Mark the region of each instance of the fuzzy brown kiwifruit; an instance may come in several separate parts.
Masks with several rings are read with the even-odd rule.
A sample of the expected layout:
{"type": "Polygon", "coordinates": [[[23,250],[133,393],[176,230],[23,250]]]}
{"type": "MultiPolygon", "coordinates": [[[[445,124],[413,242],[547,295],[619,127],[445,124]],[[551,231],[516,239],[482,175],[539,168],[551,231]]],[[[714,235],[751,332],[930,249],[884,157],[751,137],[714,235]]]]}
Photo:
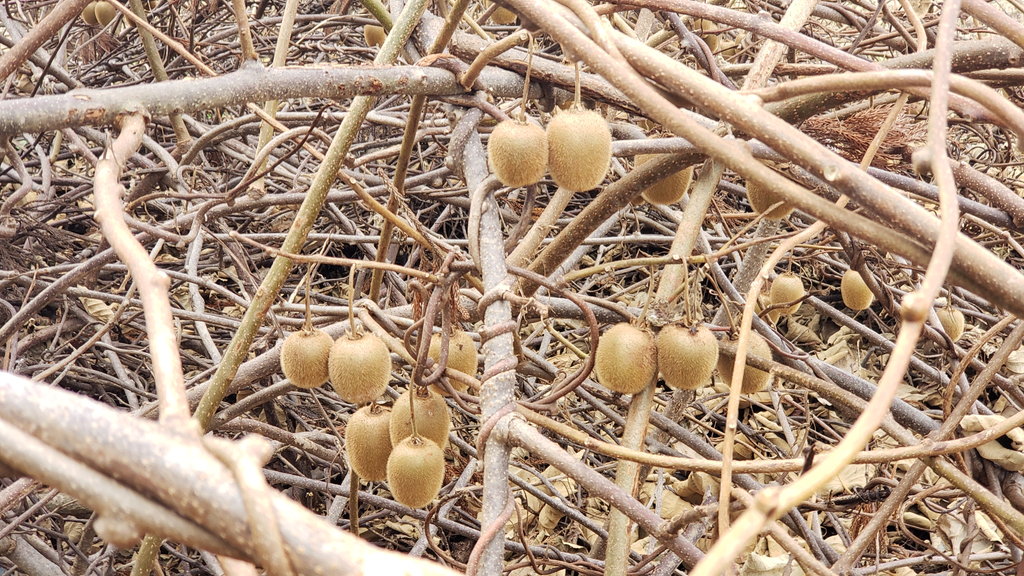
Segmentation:
{"type": "Polygon", "coordinates": [[[329,370],[331,385],[340,398],[352,404],[361,404],[370,402],[378,398],[385,390],[390,379],[392,366],[389,350],[384,342],[374,334],[365,333],[354,336],[347,334],[339,337],[331,348],[329,359],[329,370]]]}
{"type": "MultiPolygon", "coordinates": [[[[660,180],[642,192],[643,199],[652,204],[666,205],[676,203],[681,199],[692,182],[693,170],[692,166],[674,173],[660,180]]],[[[636,157],[636,165],[638,166],[658,156],[658,154],[643,154],[636,157]]]]}
{"type": "Polygon", "coordinates": [[[651,333],[624,322],[615,325],[600,337],[595,354],[595,370],[599,383],[614,391],[625,394],[635,394],[643,390],[657,375],[657,350],[651,333]]]}
{"type": "MultiPolygon", "coordinates": [[[[770,373],[752,367],[748,364],[744,370],[741,388],[742,393],[747,394],[755,393],[764,389],[770,380],[770,373]]],[[[748,355],[754,355],[767,359],[771,359],[772,355],[770,346],[762,336],[755,332],[751,332],[748,347],[748,355]]],[[[722,355],[719,358],[717,367],[721,377],[726,386],[731,386],[733,373],[734,357],[722,355]]]]}
{"type": "Polygon", "coordinates": [[[95,10],[97,2],[90,2],[83,9],[80,15],[83,21],[87,24],[91,26],[97,26],[99,22],[96,17],[95,10]]]}
{"type": "Polygon", "coordinates": [[[848,308],[858,311],[868,309],[872,304],[874,300],[874,295],[869,288],[860,273],[853,269],[847,269],[842,277],[840,286],[842,299],[844,303],[848,308]]]}
{"type": "Polygon", "coordinates": [[[283,374],[297,387],[306,389],[318,387],[326,382],[329,376],[329,356],[334,340],[325,332],[318,329],[308,331],[302,330],[289,334],[283,343],[280,355],[280,363],[283,374]]]}
{"type": "MultiPolygon", "coordinates": [[[[807,294],[802,280],[799,276],[790,272],[786,272],[777,276],[771,286],[769,293],[769,301],[771,306],[797,301],[801,299],[807,294]]],[[[773,310],[776,314],[776,320],[778,316],[789,315],[795,313],[800,306],[799,302],[789,306],[773,310]]]]}
{"type": "Polygon", "coordinates": [[[490,17],[491,22],[497,25],[511,25],[515,23],[518,17],[516,13],[506,8],[499,6],[492,14],[490,17]]]}
{"type": "Polygon", "coordinates": [[[377,47],[382,46],[386,37],[386,33],[383,26],[368,24],[364,26],[363,33],[365,42],[368,47],[377,47]]]}
{"type": "Polygon", "coordinates": [[[412,508],[424,507],[436,498],[443,484],[445,468],[443,451],[438,444],[427,438],[410,436],[394,446],[387,463],[387,481],[393,496],[398,502],[412,508]]]}
{"type": "Polygon", "coordinates": [[[695,390],[703,386],[711,384],[712,375],[718,361],[719,353],[718,340],[707,326],[689,327],[677,324],[663,326],[656,338],[658,368],[666,384],[673,389],[695,390]]]}
{"type": "Polygon", "coordinates": [[[360,478],[369,481],[382,481],[387,479],[387,462],[392,450],[389,428],[391,412],[387,407],[377,404],[370,404],[360,408],[350,417],[345,429],[346,452],[351,469],[357,473],[360,478]]]}
{"type": "Polygon", "coordinates": [[[487,151],[490,167],[502,184],[511,187],[527,186],[537,183],[544,175],[547,170],[548,160],[548,136],[544,129],[535,124],[510,119],[500,122],[494,129],[489,138],[487,151]]]}
{"type": "Polygon", "coordinates": [[[965,331],[965,316],[960,310],[949,307],[943,307],[936,310],[942,328],[953,342],[958,341],[965,331]]]}
{"type": "Polygon", "coordinates": [[[747,182],[747,188],[748,200],[755,212],[762,214],[768,219],[780,220],[785,218],[793,212],[794,206],[784,202],[780,205],[766,213],[769,208],[781,200],[772,192],[753,182],[747,182]]]}
{"type": "MultiPolygon", "coordinates": [[[[472,338],[466,331],[456,330],[449,337],[449,345],[447,363],[447,367],[471,376],[475,376],[477,371],[477,351],[472,338]]],[[[431,338],[428,355],[434,362],[439,362],[442,339],[441,334],[434,334],[431,338]]],[[[464,391],[468,389],[467,385],[456,379],[450,379],[451,386],[458,391],[464,391]]],[[[441,393],[441,388],[432,386],[433,391],[441,393]]]]}
{"type": "Polygon", "coordinates": [[[419,435],[432,440],[442,447],[446,446],[451,425],[451,416],[447,405],[442,396],[424,387],[412,386],[413,390],[407,390],[395,401],[390,420],[389,431],[392,444],[396,446],[404,439],[412,436],[412,419],[410,409],[410,394],[415,402],[415,414],[416,431],[419,435]]]}
{"type": "Polygon", "coordinates": [[[96,20],[100,26],[106,26],[112,22],[118,12],[114,6],[108,2],[104,1],[99,1],[95,3],[94,11],[96,20]]]}
{"type": "Polygon", "coordinates": [[[548,167],[552,178],[558,186],[574,192],[581,192],[595,188],[602,183],[608,171],[611,157],[611,134],[607,123],[603,117],[596,112],[573,107],[554,116],[547,128],[548,148],[548,167]]]}

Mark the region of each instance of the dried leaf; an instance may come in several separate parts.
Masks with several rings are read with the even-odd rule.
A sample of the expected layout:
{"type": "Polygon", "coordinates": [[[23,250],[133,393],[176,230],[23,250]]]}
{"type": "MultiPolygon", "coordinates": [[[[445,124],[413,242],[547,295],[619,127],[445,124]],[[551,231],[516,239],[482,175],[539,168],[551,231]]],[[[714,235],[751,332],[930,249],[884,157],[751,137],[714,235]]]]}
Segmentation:
{"type": "Polygon", "coordinates": [[[1023,345],[1009,355],[1005,365],[1007,370],[1015,374],[1024,374],[1024,345],[1023,345]]]}
{"type": "MultiPolygon", "coordinates": [[[[1003,438],[1008,439],[1010,446],[1004,446],[1005,441],[994,440],[978,447],[978,451],[981,456],[1008,470],[1015,471],[1024,471],[1024,431],[1020,427],[1010,430],[1003,438]]],[[[963,418],[961,425],[965,432],[973,433],[994,427],[1005,420],[1004,416],[994,415],[968,415],[963,418]]]]}
{"type": "Polygon", "coordinates": [[[740,571],[740,576],[783,576],[792,560],[788,554],[780,556],[769,556],[756,553],[749,554],[740,571]]]}
{"type": "Polygon", "coordinates": [[[114,318],[114,308],[102,300],[89,297],[80,297],[79,299],[83,305],[88,314],[100,322],[105,323],[111,322],[114,318]]]}

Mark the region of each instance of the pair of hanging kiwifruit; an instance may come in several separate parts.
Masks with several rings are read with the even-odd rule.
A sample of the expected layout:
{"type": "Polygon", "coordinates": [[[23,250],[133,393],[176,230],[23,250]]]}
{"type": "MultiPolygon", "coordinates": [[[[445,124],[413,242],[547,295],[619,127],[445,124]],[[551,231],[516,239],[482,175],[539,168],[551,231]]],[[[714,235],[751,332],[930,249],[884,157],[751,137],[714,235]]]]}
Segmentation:
{"type": "Polygon", "coordinates": [[[444,473],[443,448],[446,444],[451,421],[447,405],[441,396],[424,387],[415,387],[414,391],[407,390],[396,401],[394,410],[375,404],[362,407],[350,417],[345,433],[347,454],[351,468],[362,478],[369,481],[387,481],[396,500],[405,505],[415,508],[423,507],[436,497],[443,483],[444,473]],[[416,434],[413,434],[410,401],[415,403],[416,434]]]}
{"type": "Polygon", "coordinates": [[[330,380],[333,389],[344,401],[355,404],[364,404],[376,399],[385,391],[391,375],[391,360],[387,345],[378,337],[370,333],[344,334],[335,341],[324,331],[317,329],[305,329],[291,334],[285,339],[280,356],[281,367],[284,374],[292,383],[301,388],[315,388],[330,380]]]}
{"type": "Polygon", "coordinates": [[[114,18],[117,14],[117,9],[108,2],[101,0],[88,3],[80,14],[83,21],[92,26],[107,26],[114,18]]]}
{"type": "Polygon", "coordinates": [[[595,354],[595,371],[599,382],[610,390],[626,394],[637,394],[656,377],[660,368],[664,379],[670,387],[678,389],[696,389],[710,381],[718,355],[718,341],[706,326],[691,328],[674,324],[663,326],[656,337],[650,332],[624,322],[615,325],[601,336],[595,354]]]}
{"type": "Polygon", "coordinates": [[[501,184],[512,187],[527,186],[537,183],[548,170],[558,186],[574,192],[581,192],[595,188],[604,180],[611,160],[611,135],[607,122],[600,114],[575,104],[568,109],[554,116],[545,131],[540,126],[524,121],[509,119],[498,124],[492,132],[488,145],[488,157],[491,167],[501,184]]]}
{"type": "MultiPolygon", "coordinates": [[[[716,365],[724,380],[731,380],[732,363],[728,358],[720,357],[718,341],[707,326],[689,327],[678,324],[670,324],[661,328],[656,337],[649,332],[627,323],[618,323],[600,338],[595,355],[595,369],[599,383],[614,391],[626,394],[637,394],[660,372],[667,385],[675,389],[694,390],[710,383],[716,365]]],[[[760,392],[767,384],[770,374],[748,366],[744,373],[742,393],[760,392]]],[[[750,350],[754,355],[770,358],[772,353],[766,341],[759,334],[751,332],[750,350]]]]}

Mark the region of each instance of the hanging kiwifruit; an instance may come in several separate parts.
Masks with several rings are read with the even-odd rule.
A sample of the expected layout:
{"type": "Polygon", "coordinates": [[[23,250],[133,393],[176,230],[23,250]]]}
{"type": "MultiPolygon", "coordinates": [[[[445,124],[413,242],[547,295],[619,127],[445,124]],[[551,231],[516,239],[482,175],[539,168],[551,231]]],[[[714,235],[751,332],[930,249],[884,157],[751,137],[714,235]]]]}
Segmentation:
{"type": "Polygon", "coordinates": [[[96,20],[100,26],[106,26],[112,22],[118,12],[114,6],[108,2],[104,1],[97,1],[94,10],[96,20]]]}
{"type": "MultiPolygon", "coordinates": [[[[449,337],[449,345],[447,361],[447,367],[474,377],[477,371],[477,352],[472,338],[466,331],[456,330],[449,337]]],[[[431,338],[428,355],[434,362],[439,362],[442,339],[440,334],[434,334],[431,338]]],[[[467,385],[456,379],[450,379],[451,386],[460,392],[468,389],[467,385]]],[[[441,392],[437,387],[431,387],[436,391],[441,392]]]]}
{"type": "Polygon", "coordinates": [[[511,187],[527,186],[537,183],[546,173],[548,161],[548,137],[544,129],[535,124],[508,119],[499,123],[491,133],[488,143],[488,158],[491,169],[502,184],[511,187]]]}
{"type": "Polygon", "coordinates": [[[369,404],[358,409],[349,419],[345,429],[346,451],[350,467],[357,473],[360,478],[369,481],[384,481],[387,477],[387,462],[392,450],[389,428],[391,412],[387,407],[379,404],[369,404]]]}
{"type": "Polygon", "coordinates": [[[841,278],[841,293],[843,302],[848,308],[858,311],[868,309],[872,304],[874,300],[874,295],[869,288],[860,273],[853,269],[848,269],[841,278]]]}
{"type": "Polygon", "coordinates": [[[419,435],[432,440],[442,447],[447,445],[449,431],[451,424],[451,418],[448,406],[441,395],[422,386],[413,386],[414,390],[407,390],[395,401],[391,416],[389,430],[392,444],[397,446],[402,440],[413,435],[412,420],[410,409],[410,394],[415,402],[415,417],[416,431],[419,435]]]}
{"type": "Polygon", "coordinates": [[[769,294],[770,301],[770,305],[774,306],[791,302],[797,302],[794,304],[773,310],[777,316],[788,315],[795,313],[800,306],[799,301],[807,294],[802,280],[799,276],[791,272],[787,272],[777,276],[771,286],[769,294]]]}
{"type": "Polygon", "coordinates": [[[936,312],[943,329],[953,342],[958,341],[965,331],[965,316],[960,310],[950,307],[941,307],[936,312]]]}
{"type": "Polygon", "coordinates": [[[388,485],[396,501],[412,508],[420,508],[426,506],[438,495],[444,479],[444,454],[438,444],[429,439],[418,436],[410,436],[394,446],[387,463],[387,477],[388,485]]]}
{"type": "MultiPolygon", "coordinates": [[[[769,373],[752,367],[748,363],[744,370],[741,388],[741,393],[750,394],[763,390],[771,378],[769,373]]],[[[765,339],[760,334],[751,332],[748,341],[748,356],[753,355],[768,359],[772,357],[771,348],[765,339]]],[[[731,385],[735,357],[723,355],[719,357],[717,368],[723,381],[727,386],[731,385]]]]}
{"type": "Polygon", "coordinates": [[[581,192],[595,188],[602,183],[608,170],[611,157],[611,134],[607,123],[603,117],[596,112],[575,106],[554,116],[547,128],[548,148],[548,165],[551,176],[557,185],[573,192],[581,192]]]}
{"type": "Polygon", "coordinates": [[[389,351],[386,344],[374,334],[365,333],[354,336],[350,333],[338,338],[331,348],[329,359],[329,371],[331,384],[336,393],[345,401],[354,404],[363,404],[377,399],[385,390],[390,379],[392,365],[389,351]]]}
{"type": "Polygon", "coordinates": [[[492,14],[490,17],[490,21],[497,25],[510,25],[515,24],[517,17],[516,13],[506,8],[499,6],[492,14]]]}
{"type": "Polygon", "coordinates": [[[280,363],[283,374],[296,386],[302,388],[315,388],[325,383],[329,376],[329,358],[333,342],[332,338],[324,331],[317,329],[295,331],[287,336],[283,344],[280,355],[280,363]]]}
{"type": "Polygon", "coordinates": [[[97,26],[99,23],[96,17],[95,13],[95,9],[97,2],[89,2],[83,9],[80,15],[83,21],[87,24],[91,26],[97,26]]]}
{"type": "MultiPolygon", "coordinates": [[[[676,203],[682,198],[692,181],[693,166],[674,173],[660,180],[642,192],[643,199],[650,203],[664,205],[676,203]]],[[[638,166],[660,155],[657,154],[641,154],[636,157],[636,165],[638,166]]]]}
{"type": "Polygon", "coordinates": [[[635,394],[643,390],[657,375],[657,350],[651,333],[624,322],[615,325],[600,337],[595,354],[595,370],[599,383],[614,391],[625,394],[635,394]]]}
{"type": "Polygon", "coordinates": [[[363,30],[365,43],[369,47],[377,47],[382,46],[386,37],[386,33],[383,27],[378,25],[366,24],[363,30]]]}
{"type": "Polygon", "coordinates": [[[664,380],[668,386],[675,389],[694,390],[711,383],[712,374],[718,361],[719,353],[718,340],[707,326],[689,327],[677,324],[663,326],[656,337],[658,367],[664,380]]]}
{"type": "Polygon", "coordinates": [[[756,183],[748,180],[747,185],[748,200],[755,212],[762,214],[768,219],[780,220],[785,218],[793,212],[794,206],[784,202],[780,205],[766,213],[765,211],[781,200],[776,194],[756,183]]]}

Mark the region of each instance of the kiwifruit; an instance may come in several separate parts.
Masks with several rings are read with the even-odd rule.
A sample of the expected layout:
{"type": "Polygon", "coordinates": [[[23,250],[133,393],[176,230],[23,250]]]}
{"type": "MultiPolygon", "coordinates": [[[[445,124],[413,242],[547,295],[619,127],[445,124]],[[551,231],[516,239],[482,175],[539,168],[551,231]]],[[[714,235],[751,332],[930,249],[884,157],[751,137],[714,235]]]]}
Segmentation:
{"type": "Polygon", "coordinates": [[[96,20],[100,26],[107,26],[114,18],[118,12],[111,3],[104,1],[97,1],[94,9],[96,20]]]}
{"type": "Polygon", "coordinates": [[[950,307],[942,307],[937,310],[937,314],[943,329],[952,341],[957,342],[965,331],[965,316],[960,310],[950,307]]]}
{"type": "MultiPolygon", "coordinates": [[[[769,291],[770,303],[771,306],[797,301],[803,298],[806,294],[802,279],[797,275],[790,272],[786,272],[777,276],[773,282],[769,291]]],[[[787,307],[776,309],[777,316],[794,314],[800,306],[798,302],[787,307]]]]}
{"type": "Polygon", "coordinates": [[[91,26],[97,26],[99,22],[96,17],[95,10],[97,2],[90,2],[83,9],[80,15],[83,21],[87,24],[91,26]]]}
{"type": "Polygon", "coordinates": [[[374,334],[364,333],[355,336],[348,334],[339,337],[331,348],[329,359],[329,371],[331,384],[337,395],[347,402],[354,404],[363,404],[377,399],[385,390],[390,379],[392,369],[390,354],[386,344],[374,334]]]}
{"type": "Polygon", "coordinates": [[[424,387],[414,386],[412,391],[408,390],[401,394],[395,402],[392,412],[389,427],[389,431],[392,444],[396,446],[405,438],[412,436],[412,421],[410,413],[410,394],[415,403],[415,414],[416,430],[419,435],[432,440],[442,447],[447,445],[451,422],[451,416],[447,405],[441,395],[424,387]]]}
{"type": "Polygon", "coordinates": [[[379,404],[369,404],[358,409],[349,419],[345,429],[346,451],[350,467],[363,479],[369,481],[384,481],[387,477],[387,462],[392,450],[389,428],[391,413],[390,409],[379,404]]]}
{"type": "Polygon", "coordinates": [[[410,436],[394,446],[387,462],[387,481],[393,496],[399,503],[414,508],[424,507],[437,497],[444,480],[444,454],[438,444],[429,439],[418,436],[410,436]]]}
{"type": "Polygon", "coordinates": [[[858,311],[868,309],[872,304],[874,300],[874,295],[868,287],[860,273],[853,269],[847,269],[841,280],[840,288],[843,302],[848,308],[858,311]]]}
{"type": "Polygon", "coordinates": [[[712,374],[717,364],[719,353],[718,340],[708,327],[702,325],[698,327],[688,327],[677,324],[670,324],[661,328],[656,338],[658,368],[667,385],[675,389],[694,390],[711,383],[712,374]]]}
{"type": "Polygon", "coordinates": [[[544,129],[535,124],[508,119],[499,123],[491,133],[488,143],[488,157],[491,168],[500,182],[505,186],[514,187],[527,186],[537,183],[546,173],[548,161],[548,137],[544,129]]]}
{"type": "Polygon", "coordinates": [[[307,331],[303,330],[289,334],[283,343],[280,355],[280,361],[282,372],[295,386],[308,389],[317,387],[325,383],[329,376],[329,358],[332,346],[334,342],[330,335],[319,329],[307,331]]]}
{"type": "MultiPolygon", "coordinates": [[[[447,362],[447,367],[474,377],[477,371],[477,352],[472,338],[466,331],[456,330],[449,337],[449,346],[447,362]]],[[[431,338],[428,354],[435,362],[439,362],[442,338],[440,334],[434,334],[431,338]]],[[[460,381],[454,379],[450,379],[451,386],[459,391],[467,390],[468,386],[460,381]]],[[[441,392],[437,387],[431,387],[436,391],[441,392]]]]}
{"type": "MultiPolygon", "coordinates": [[[[770,378],[770,373],[752,367],[748,364],[745,368],[741,388],[742,393],[747,394],[755,393],[764,389],[770,378]]],[[[762,336],[755,332],[751,332],[748,341],[748,355],[755,355],[769,360],[772,356],[770,346],[762,336]]],[[[733,371],[734,357],[722,355],[719,358],[717,368],[726,386],[731,386],[733,371]]]]}
{"type": "Polygon", "coordinates": [[[490,15],[490,20],[497,25],[510,25],[515,24],[517,17],[516,13],[506,8],[500,6],[490,15]]]}
{"type": "Polygon", "coordinates": [[[782,204],[766,213],[765,211],[781,200],[776,194],[758,184],[748,181],[747,186],[748,201],[755,212],[762,214],[768,219],[780,220],[790,215],[794,209],[792,205],[784,202],[782,204]]]}
{"type": "Polygon", "coordinates": [[[573,192],[580,192],[592,189],[601,184],[608,170],[611,156],[611,134],[607,123],[603,117],[596,112],[573,107],[554,116],[547,128],[548,148],[548,165],[551,176],[557,185],[573,192]]]}
{"type": "Polygon", "coordinates": [[[615,325],[600,337],[595,354],[595,369],[599,383],[614,391],[625,394],[635,394],[643,390],[657,375],[657,349],[651,333],[624,322],[615,325]]]}
{"type": "MultiPolygon", "coordinates": [[[[676,203],[682,198],[692,181],[693,166],[674,173],[660,180],[642,192],[643,199],[650,203],[664,205],[676,203]]],[[[636,157],[636,165],[638,166],[658,156],[658,154],[641,154],[636,157]]]]}
{"type": "Polygon", "coordinates": [[[368,24],[364,26],[363,33],[365,42],[368,47],[377,47],[382,46],[386,37],[386,33],[383,26],[368,24]]]}

